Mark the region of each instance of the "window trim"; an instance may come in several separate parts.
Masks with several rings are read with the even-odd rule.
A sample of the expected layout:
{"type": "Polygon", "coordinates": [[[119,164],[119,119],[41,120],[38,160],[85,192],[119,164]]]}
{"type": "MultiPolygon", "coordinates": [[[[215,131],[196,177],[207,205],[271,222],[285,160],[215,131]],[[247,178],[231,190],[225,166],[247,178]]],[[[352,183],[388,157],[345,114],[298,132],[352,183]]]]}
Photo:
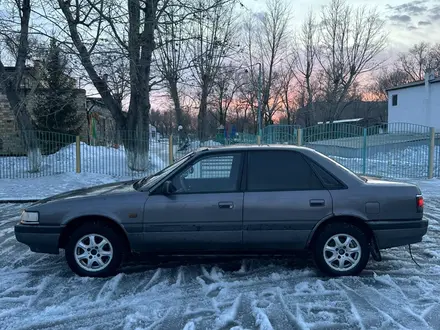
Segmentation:
{"type": "Polygon", "coordinates": [[[326,169],[315,161],[305,155],[303,155],[304,159],[308,162],[312,170],[318,178],[323,186],[326,190],[341,190],[348,189],[348,186],[338,178],[331,173],[326,169]],[[336,181],[338,182],[340,186],[338,187],[330,187],[326,185],[321,177],[310,164],[312,164],[318,167],[323,171],[327,173],[330,176],[336,181]]]}
{"type": "Polygon", "coordinates": [[[251,193],[262,192],[281,192],[312,191],[328,191],[320,178],[315,172],[311,166],[307,161],[302,153],[295,150],[280,150],[274,149],[276,150],[268,150],[273,151],[284,153],[295,153],[301,157],[302,157],[304,161],[316,177],[318,181],[321,185],[321,189],[287,189],[277,190],[269,189],[253,190],[249,190],[248,184],[249,180],[249,166],[250,162],[249,158],[252,152],[265,152],[260,150],[253,150],[247,152],[246,163],[246,169],[244,173],[246,175],[245,186],[243,187],[245,192],[251,193]]]}
{"type": "MultiPolygon", "coordinates": [[[[217,194],[236,193],[242,191],[241,186],[242,179],[243,175],[243,168],[245,153],[241,151],[225,151],[227,150],[219,152],[211,152],[207,154],[205,153],[198,156],[191,160],[185,165],[180,169],[170,175],[165,181],[172,181],[175,177],[179,175],[191,166],[205,158],[212,157],[219,157],[231,155],[233,156],[237,155],[237,154],[241,156],[239,162],[238,176],[236,182],[236,189],[229,191],[223,191],[201,192],[174,193],[170,196],[200,195],[211,194],[217,194]]],[[[152,194],[157,195],[163,195],[159,189],[163,186],[162,182],[158,187],[152,194]]]]}

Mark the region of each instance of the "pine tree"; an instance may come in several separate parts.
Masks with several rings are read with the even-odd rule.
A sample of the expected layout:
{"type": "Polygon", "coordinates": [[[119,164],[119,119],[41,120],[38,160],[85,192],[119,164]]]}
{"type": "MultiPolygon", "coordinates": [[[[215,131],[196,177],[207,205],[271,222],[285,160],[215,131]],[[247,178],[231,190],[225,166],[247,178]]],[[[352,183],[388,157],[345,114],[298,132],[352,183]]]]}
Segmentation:
{"type": "Polygon", "coordinates": [[[61,50],[54,40],[52,40],[48,52],[47,57],[44,61],[44,66],[40,82],[42,89],[37,93],[36,102],[34,110],[35,118],[35,126],[40,131],[68,134],[73,136],[78,134],[81,128],[81,118],[78,113],[78,106],[76,103],[76,99],[74,90],[75,86],[75,82],[69,75],[68,63],[66,58],[61,54],[61,50]]]}

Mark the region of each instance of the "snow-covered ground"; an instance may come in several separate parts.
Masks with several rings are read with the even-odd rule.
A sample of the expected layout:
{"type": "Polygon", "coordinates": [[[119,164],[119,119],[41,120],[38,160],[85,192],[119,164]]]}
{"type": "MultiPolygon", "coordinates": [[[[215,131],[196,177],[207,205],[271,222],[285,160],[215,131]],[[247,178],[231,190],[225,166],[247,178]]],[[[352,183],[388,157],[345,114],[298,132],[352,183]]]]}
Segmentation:
{"type": "MultiPolygon", "coordinates": [[[[15,240],[13,228],[25,204],[0,204],[0,329],[186,329],[372,329],[440,329],[440,179],[426,180],[402,179],[419,185],[426,200],[425,217],[430,221],[428,233],[421,243],[412,246],[413,254],[421,269],[411,261],[407,246],[383,251],[384,262],[370,261],[362,276],[331,279],[318,276],[310,258],[257,260],[251,259],[231,261],[219,260],[179,260],[160,264],[134,260],[124,266],[121,274],[111,279],[80,278],[71,272],[65,262],[63,254],[56,256],[32,253],[28,248],[15,240]]],[[[105,170],[108,174],[84,173],[60,173],[55,175],[22,179],[0,179],[0,199],[38,199],[69,190],[133,177],[110,171],[121,167],[93,168],[104,152],[83,151],[84,168],[100,173],[105,170]]],[[[165,146],[161,152],[151,154],[150,162],[152,170],[163,167],[169,157],[165,146]]],[[[3,159],[1,166],[10,166],[13,171],[22,170],[21,163],[7,163],[11,159],[3,159]]],[[[108,164],[125,164],[113,151],[108,164]]],[[[59,160],[58,164],[66,164],[62,154],[55,154],[53,158],[59,160]]],[[[72,169],[75,163],[73,156],[64,155],[72,169]]]]}
{"type": "Polygon", "coordinates": [[[71,272],[65,262],[63,254],[56,256],[32,253],[28,248],[15,240],[13,228],[24,205],[0,204],[0,329],[145,329],[331,329],[440,329],[440,210],[440,186],[437,180],[419,183],[426,197],[426,218],[430,221],[428,233],[421,243],[412,246],[413,254],[421,269],[411,261],[407,246],[383,251],[383,262],[370,261],[362,276],[330,279],[319,276],[309,258],[257,260],[250,259],[233,261],[215,260],[204,260],[197,262],[181,260],[161,264],[133,261],[124,266],[121,274],[109,279],[80,278],[71,272]]]}

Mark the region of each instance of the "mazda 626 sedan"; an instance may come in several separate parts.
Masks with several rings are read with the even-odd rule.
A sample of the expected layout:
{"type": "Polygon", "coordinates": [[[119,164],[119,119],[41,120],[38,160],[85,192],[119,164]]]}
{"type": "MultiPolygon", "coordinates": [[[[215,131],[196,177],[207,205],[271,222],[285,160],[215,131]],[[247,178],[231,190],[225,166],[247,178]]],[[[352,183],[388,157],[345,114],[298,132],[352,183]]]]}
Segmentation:
{"type": "Polygon", "coordinates": [[[146,253],[152,256],[187,255],[292,255],[295,250],[309,250],[313,254],[316,265],[320,271],[333,276],[358,274],[364,269],[371,255],[376,261],[381,259],[380,250],[420,242],[427,231],[428,223],[423,217],[423,198],[418,187],[410,184],[367,179],[359,176],[322,154],[308,148],[288,146],[233,146],[235,147],[204,148],[188,154],[173,164],[153,175],[136,181],[114,183],[60,194],[31,205],[22,213],[20,222],[15,226],[15,237],[35,252],[57,254],[64,248],[68,265],[76,273],[82,276],[102,277],[117,273],[123,258],[135,252],[146,253]]]}

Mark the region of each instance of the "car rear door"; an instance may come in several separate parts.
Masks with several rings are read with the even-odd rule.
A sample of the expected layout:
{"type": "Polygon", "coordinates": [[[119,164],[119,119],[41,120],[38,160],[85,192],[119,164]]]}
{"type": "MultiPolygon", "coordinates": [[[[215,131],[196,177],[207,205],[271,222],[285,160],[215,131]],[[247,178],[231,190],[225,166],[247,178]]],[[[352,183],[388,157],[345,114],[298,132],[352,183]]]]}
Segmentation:
{"type": "Polygon", "coordinates": [[[196,159],[184,169],[172,177],[171,181],[177,191],[171,195],[167,196],[157,193],[149,197],[145,205],[144,222],[145,243],[147,250],[161,250],[165,252],[221,252],[234,251],[242,248],[242,230],[243,200],[244,194],[240,189],[243,167],[243,155],[239,151],[229,153],[209,154],[196,159]]]}
{"type": "Polygon", "coordinates": [[[284,250],[292,250],[304,248],[309,235],[316,224],[321,220],[332,215],[333,208],[332,203],[332,198],[328,190],[324,188],[320,180],[316,175],[302,154],[296,151],[275,149],[271,150],[249,151],[247,160],[246,173],[246,188],[244,198],[243,231],[243,239],[244,249],[265,251],[284,250]]]}

